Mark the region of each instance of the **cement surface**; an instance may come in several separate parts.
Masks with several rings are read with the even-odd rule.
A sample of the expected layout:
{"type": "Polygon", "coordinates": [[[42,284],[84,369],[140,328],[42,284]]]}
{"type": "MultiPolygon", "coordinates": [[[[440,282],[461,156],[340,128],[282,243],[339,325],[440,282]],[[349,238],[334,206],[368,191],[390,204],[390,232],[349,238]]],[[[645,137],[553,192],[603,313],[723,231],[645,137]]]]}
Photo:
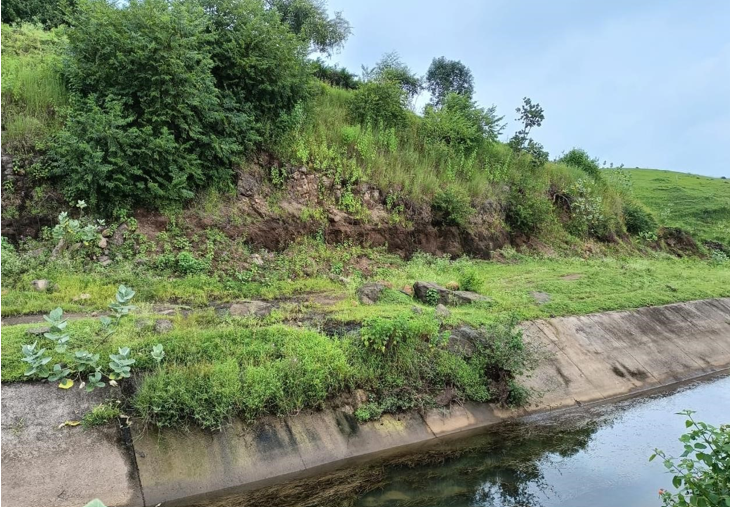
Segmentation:
{"type": "Polygon", "coordinates": [[[144,505],[152,506],[210,493],[248,487],[352,461],[394,452],[522,416],[615,399],[730,368],[730,297],[635,310],[541,320],[524,324],[525,339],[546,349],[548,356],[524,383],[541,393],[530,406],[517,410],[507,410],[486,404],[467,403],[420,414],[385,415],[381,420],[358,425],[350,410],[327,410],[283,418],[266,418],[251,426],[236,420],[222,432],[134,431],[133,441],[136,461],[127,453],[114,427],[91,431],[56,427],[67,418],[78,418],[90,403],[83,393],[61,393],[49,386],[29,384],[3,385],[2,478],[3,502],[12,507],[84,505],[80,498],[99,497],[109,505],[144,505]],[[21,417],[31,425],[15,435],[12,425],[21,417]]]}

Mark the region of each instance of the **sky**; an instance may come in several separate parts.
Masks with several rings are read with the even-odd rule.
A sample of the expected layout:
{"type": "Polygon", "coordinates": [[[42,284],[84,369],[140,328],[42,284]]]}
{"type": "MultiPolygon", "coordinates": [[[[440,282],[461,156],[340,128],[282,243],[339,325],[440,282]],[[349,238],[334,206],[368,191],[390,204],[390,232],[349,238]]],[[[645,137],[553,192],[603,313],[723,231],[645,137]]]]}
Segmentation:
{"type": "MultiPolygon", "coordinates": [[[[330,11],[342,11],[354,31],[342,50],[330,59],[359,75],[362,64],[372,66],[385,52],[394,51],[419,75],[425,74],[433,57],[443,56],[461,61],[471,69],[475,82],[475,98],[483,108],[494,104],[508,122],[505,140],[517,130],[515,109],[526,95],[545,109],[545,122],[531,134],[555,157],[576,146],[603,161],[628,167],[647,167],[730,178],[730,0],[677,1],[671,0],[384,0],[328,0],[330,11]]],[[[421,106],[429,99],[425,91],[419,99],[421,106]]]]}

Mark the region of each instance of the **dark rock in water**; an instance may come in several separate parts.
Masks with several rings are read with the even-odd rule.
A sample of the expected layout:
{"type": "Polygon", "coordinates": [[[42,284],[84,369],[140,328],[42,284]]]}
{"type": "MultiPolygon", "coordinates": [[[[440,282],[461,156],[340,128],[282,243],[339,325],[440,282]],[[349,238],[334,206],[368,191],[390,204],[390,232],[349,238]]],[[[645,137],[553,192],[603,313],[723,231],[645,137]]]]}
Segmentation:
{"type": "Polygon", "coordinates": [[[382,291],[386,289],[385,285],[378,283],[369,283],[360,287],[357,291],[358,298],[361,303],[370,305],[377,303],[381,295],[382,291]]]}
{"type": "Polygon", "coordinates": [[[229,309],[230,315],[236,317],[264,317],[269,315],[274,308],[272,304],[262,301],[245,301],[232,304],[229,309]]]}

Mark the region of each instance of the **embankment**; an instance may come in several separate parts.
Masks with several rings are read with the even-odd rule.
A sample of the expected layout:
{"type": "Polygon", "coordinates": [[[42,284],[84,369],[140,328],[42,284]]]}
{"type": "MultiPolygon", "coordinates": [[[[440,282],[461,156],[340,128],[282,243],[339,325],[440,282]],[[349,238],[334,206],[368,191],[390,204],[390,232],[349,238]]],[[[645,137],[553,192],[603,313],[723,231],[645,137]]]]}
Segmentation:
{"type": "Polygon", "coordinates": [[[525,323],[525,337],[552,353],[525,383],[542,393],[528,408],[507,411],[490,405],[468,404],[430,412],[387,415],[375,422],[359,425],[351,413],[334,409],[282,418],[266,418],[251,426],[236,420],[222,432],[145,431],[133,424],[130,431],[113,428],[87,430],[59,425],[68,420],[75,420],[100,400],[79,391],[64,392],[43,384],[2,385],[2,503],[8,507],[78,506],[96,496],[110,505],[155,505],[215,492],[230,492],[358,460],[428,444],[439,438],[537,412],[547,412],[593,402],[604,402],[730,368],[730,298],[726,298],[575,317],[568,317],[525,323]]]}

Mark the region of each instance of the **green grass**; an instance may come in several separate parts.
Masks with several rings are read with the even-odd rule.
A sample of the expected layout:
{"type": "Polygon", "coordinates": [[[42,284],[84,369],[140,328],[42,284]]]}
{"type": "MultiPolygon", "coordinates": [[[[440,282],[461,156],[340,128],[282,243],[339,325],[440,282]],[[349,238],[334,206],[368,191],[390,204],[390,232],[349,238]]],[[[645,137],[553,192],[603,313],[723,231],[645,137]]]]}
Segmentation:
{"type": "Polygon", "coordinates": [[[683,228],[702,241],[706,240],[719,242],[730,247],[730,180],[652,169],[631,169],[626,171],[631,175],[634,195],[654,212],[660,225],[683,228]]]}

